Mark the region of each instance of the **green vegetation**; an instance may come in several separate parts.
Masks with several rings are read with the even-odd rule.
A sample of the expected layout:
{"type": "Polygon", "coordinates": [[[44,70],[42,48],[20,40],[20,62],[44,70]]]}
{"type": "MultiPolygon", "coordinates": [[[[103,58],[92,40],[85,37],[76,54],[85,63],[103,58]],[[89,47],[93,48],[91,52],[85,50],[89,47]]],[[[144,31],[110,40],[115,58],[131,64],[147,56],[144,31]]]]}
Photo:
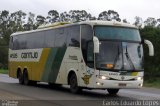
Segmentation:
{"type": "Polygon", "coordinates": [[[3,74],[8,74],[8,70],[4,69],[0,69],[0,73],[3,74]]]}
{"type": "Polygon", "coordinates": [[[145,73],[144,78],[145,76],[144,82],[144,86],[147,87],[151,87],[160,88],[160,64],[159,66],[160,60],[160,48],[159,50],[160,46],[160,29],[159,27],[147,26],[145,27],[144,28],[140,30],[141,35],[143,39],[147,39],[151,41],[152,42],[154,46],[155,54],[153,57],[149,57],[148,54],[148,49],[145,44],[144,47],[144,60],[145,58],[144,65],[145,73]]]}
{"type": "Polygon", "coordinates": [[[146,80],[144,81],[144,85],[145,87],[149,87],[160,88],[160,78],[153,78],[152,80],[150,79],[151,80],[146,80]]]}

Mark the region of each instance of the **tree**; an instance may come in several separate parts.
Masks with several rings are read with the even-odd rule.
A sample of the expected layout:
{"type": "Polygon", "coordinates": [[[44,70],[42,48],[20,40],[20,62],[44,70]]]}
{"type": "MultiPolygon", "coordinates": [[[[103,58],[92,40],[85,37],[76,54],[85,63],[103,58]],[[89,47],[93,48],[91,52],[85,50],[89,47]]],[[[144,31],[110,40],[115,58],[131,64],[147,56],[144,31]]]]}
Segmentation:
{"type": "Polygon", "coordinates": [[[46,18],[44,16],[40,15],[39,14],[36,18],[36,23],[35,23],[37,27],[41,25],[46,24],[46,18]]]}
{"type": "Polygon", "coordinates": [[[0,68],[2,68],[7,67],[8,53],[8,48],[9,36],[11,32],[7,29],[10,27],[9,24],[10,17],[9,16],[9,11],[3,10],[4,11],[0,12],[0,68]]]}
{"type": "Polygon", "coordinates": [[[160,18],[158,19],[157,20],[157,27],[160,28],[160,18]]]}
{"type": "Polygon", "coordinates": [[[69,13],[65,12],[61,13],[60,16],[60,21],[63,22],[77,22],[89,20],[94,20],[97,18],[93,17],[92,16],[89,12],[88,14],[85,10],[70,10],[69,13]]]}
{"type": "Polygon", "coordinates": [[[87,19],[90,20],[95,20],[98,19],[94,16],[93,16],[89,13],[88,12],[87,19]]]}
{"type": "Polygon", "coordinates": [[[15,12],[11,14],[11,18],[12,22],[14,22],[15,26],[14,29],[15,27],[14,32],[17,31],[23,31],[23,24],[25,23],[26,13],[24,13],[24,12],[20,10],[20,11],[15,12]]]}
{"type": "Polygon", "coordinates": [[[119,17],[119,16],[118,12],[117,12],[113,10],[107,10],[109,11],[104,11],[99,14],[98,20],[111,21],[115,20],[120,22],[121,20],[119,17]]]}
{"type": "Polygon", "coordinates": [[[84,13],[83,15],[83,10],[82,11],[78,10],[71,10],[70,12],[69,10],[70,19],[71,17],[71,22],[77,22],[84,21],[84,16],[86,15],[84,15],[86,12],[84,12],[84,13]]]}
{"type": "Polygon", "coordinates": [[[125,23],[130,23],[126,20],[128,19],[123,19],[122,22],[125,23]]]}
{"type": "Polygon", "coordinates": [[[136,16],[135,19],[134,25],[138,27],[139,28],[141,28],[143,23],[143,21],[141,17],[136,16]]]}
{"type": "Polygon", "coordinates": [[[64,12],[60,14],[60,21],[63,22],[71,22],[71,16],[66,12],[64,12]]]}
{"type": "Polygon", "coordinates": [[[120,20],[119,16],[118,12],[117,12],[113,10],[108,10],[108,14],[109,14],[111,20],[121,21],[121,18],[120,20]]]}
{"type": "Polygon", "coordinates": [[[146,27],[147,26],[156,27],[157,21],[156,19],[152,17],[148,17],[144,22],[146,27]]]}
{"type": "Polygon", "coordinates": [[[3,10],[0,14],[0,34],[2,39],[3,37],[3,39],[7,45],[8,43],[7,42],[9,41],[9,37],[7,29],[9,26],[9,11],[4,10],[4,12],[3,10]]]}
{"type": "MultiPolygon", "coordinates": [[[[155,53],[153,57],[148,56],[148,48],[145,44],[144,47],[144,54],[145,54],[144,56],[145,60],[144,65],[145,71],[148,72],[153,73],[158,75],[160,68],[160,64],[159,66],[160,60],[160,48],[159,50],[160,46],[160,35],[159,37],[160,33],[160,29],[155,27],[149,26],[145,26],[144,28],[140,29],[140,33],[143,39],[147,39],[151,41],[152,42],[154,47],[155,53]]],[[[151,77],[153,77],[152,75],[151,77]]]]}
{"type": "Polygon", "coordinates": [[[35,24],[35,14],[30,12],[29,12],[28,16],[28,20],[27,23],[23,25],[25,31],[28,30],[32,30],[37,28],[35,24]]]}
{"type": "Polygon", "coordinates": [[[59,17],[59,13],[55,10],[50,10],[48,13],[47,20],[48,18],[48,23],[52,23],[59,22],[60,18],[59,17]]]}
{"type": "Polygon", "coordinates": [[[111,20],[107,11],[104,11],[100,13],[98,17],[98,20],[111,21],[111,20]]]}

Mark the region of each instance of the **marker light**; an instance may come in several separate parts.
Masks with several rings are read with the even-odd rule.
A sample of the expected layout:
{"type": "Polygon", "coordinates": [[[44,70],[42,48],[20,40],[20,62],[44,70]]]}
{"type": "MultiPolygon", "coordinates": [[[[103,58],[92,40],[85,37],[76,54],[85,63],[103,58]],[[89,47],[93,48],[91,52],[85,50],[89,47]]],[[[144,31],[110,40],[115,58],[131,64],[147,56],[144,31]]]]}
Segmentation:
{"type": "Polygon", "coordinates": [[[99,76],[99,78],[104,80],[109,79],[109,77],[103,76],[99,76]]]}
{"type": "Polygon", "coordinates": [[[106,64],[106,67],[111,69],[112,67],[113,69],[113,64],[106,64]]]}
{"type": "Polygon", "coordinates": [[[97,82],[95,83],[98,85],[103,85],[103,83],[97,82]]]}

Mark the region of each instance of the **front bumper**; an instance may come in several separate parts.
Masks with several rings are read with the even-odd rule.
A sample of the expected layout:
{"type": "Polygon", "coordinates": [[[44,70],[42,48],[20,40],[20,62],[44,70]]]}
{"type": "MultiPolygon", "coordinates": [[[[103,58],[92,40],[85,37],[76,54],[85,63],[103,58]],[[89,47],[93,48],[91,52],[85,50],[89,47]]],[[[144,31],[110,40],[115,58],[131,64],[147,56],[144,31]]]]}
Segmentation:
{"type": "Polygon", "coordinates": [[[96,83],[95,84],[94,88],[100,88],[104,89],[107,88],[105,89],[110,88],[120,88],[118,89],[123,88],[141,88],[143,85],[143,80],[139,80],[129,81],[125,81],[113,80],[109,80],[97,79],[96,83]]]}

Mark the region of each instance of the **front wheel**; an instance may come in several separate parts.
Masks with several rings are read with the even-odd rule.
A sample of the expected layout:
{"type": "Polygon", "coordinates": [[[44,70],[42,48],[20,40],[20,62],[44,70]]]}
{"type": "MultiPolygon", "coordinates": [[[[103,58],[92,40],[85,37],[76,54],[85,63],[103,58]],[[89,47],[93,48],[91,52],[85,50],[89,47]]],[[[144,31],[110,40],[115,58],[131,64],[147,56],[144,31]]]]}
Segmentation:
{"type": "Polygon", "coordinates": [[[70,87],[70,91],[73,93],[77,93],[81,91],[81,88],[78,87],[77,78],[75,74],[72,74],[70,77],[69,81],[70,87]]]}
{"type": "Polygon", "coordinates": [[[107,89],[108,93],[112,95],[114,95],[118,93],[119,89],[107,89]]]}

